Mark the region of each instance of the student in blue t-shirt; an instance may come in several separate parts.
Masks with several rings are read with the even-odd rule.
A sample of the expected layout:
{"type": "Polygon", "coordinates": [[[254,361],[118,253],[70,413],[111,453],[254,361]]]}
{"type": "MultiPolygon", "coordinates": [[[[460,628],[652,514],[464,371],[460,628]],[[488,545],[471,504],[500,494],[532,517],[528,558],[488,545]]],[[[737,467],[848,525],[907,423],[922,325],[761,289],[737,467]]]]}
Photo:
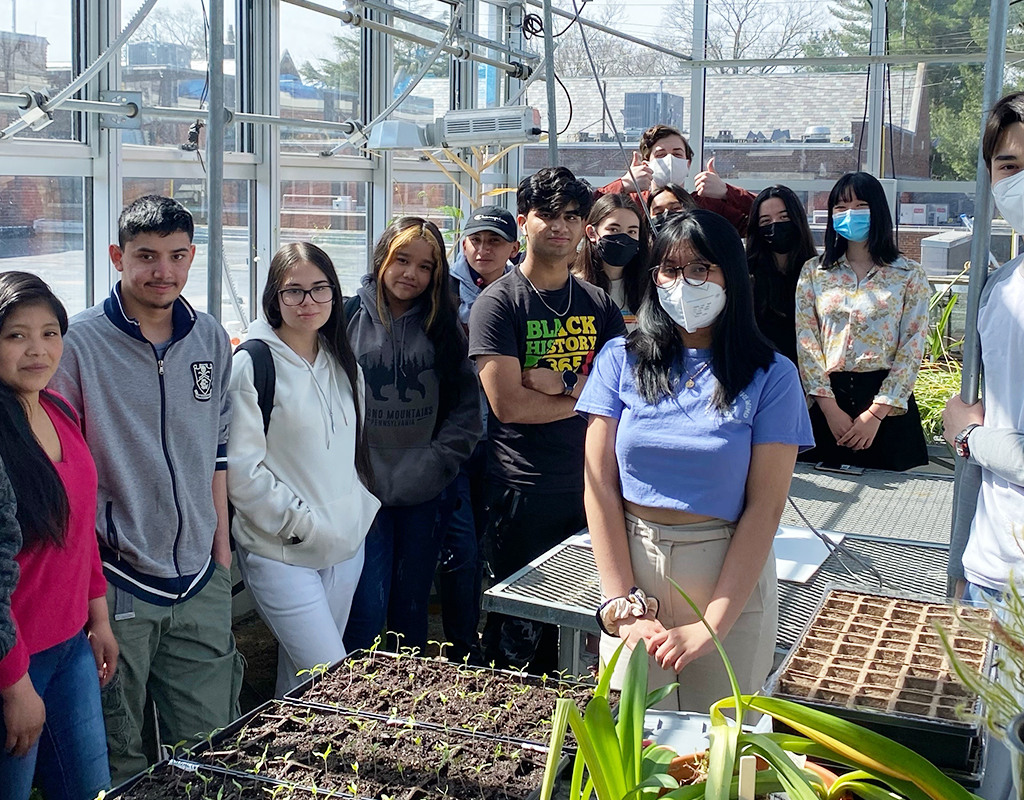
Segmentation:
{"type": "Polygon", "coordinates": [[[667,579],[672,578],[691,596],[724,643],[744,693],[759,690],[772,665],[779,616],[772,542],[784,507],[798,450],[813,446],[813,436],[796,366],[776,354],[756,327],[743,244],[730,222],[715,213],[696,209],[670,221],[658,236],[652,254],[652,275],[639,310],[637,330],[627,339],[614,339],[600,353],[576,408],[590,415],[586,441],[585,508],[605,601],[598,615],[607,634],[601,641],[605,659],[623,637],[630,648],[641,643],[652,656],[651,689],[678,680],[681,686],[661,706],[700,713],[730,692],[729,681],[708,633],[667,579]]]}

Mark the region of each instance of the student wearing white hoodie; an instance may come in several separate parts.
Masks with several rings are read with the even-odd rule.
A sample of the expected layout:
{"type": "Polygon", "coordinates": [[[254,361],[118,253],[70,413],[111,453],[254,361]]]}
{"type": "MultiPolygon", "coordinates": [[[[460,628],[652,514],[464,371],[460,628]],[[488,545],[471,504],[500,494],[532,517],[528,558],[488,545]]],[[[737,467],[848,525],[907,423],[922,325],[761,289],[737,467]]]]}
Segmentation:
{"type": "Polygon", "coordinates": [[[234,413],[228,448],[228,495],[235,508],[232,530],[242,576],[252,593],[259,613],[279,642],[278,696],[299,684],[296,672],[345,657],[343,638],[363,564],[365,538],[381,503],[372,495],[372,469],[363,427],[365,409],[363,376],[348,340],[337,274],[329,256],[314,244],[297,243],[284,246],[273,257],[263,298],[264,320],[253,322],[248,337],[267,343],[274,362],[274,399],[269,421],[266,425],[259,405],[252,355],[241,348],[234,354],[230,393],[234,413]]]}

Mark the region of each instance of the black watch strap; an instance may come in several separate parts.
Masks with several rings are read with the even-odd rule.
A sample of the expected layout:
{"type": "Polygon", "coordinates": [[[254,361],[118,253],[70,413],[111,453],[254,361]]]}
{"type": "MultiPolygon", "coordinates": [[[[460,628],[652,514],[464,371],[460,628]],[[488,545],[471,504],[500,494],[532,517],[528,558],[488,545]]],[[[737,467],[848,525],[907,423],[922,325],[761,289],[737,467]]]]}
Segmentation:
{"type": "Polygon", "coordinates": [[[965,458],[970,458],[970,452],[968,439],[972,431],[980,425],[972,424],[964,428],[961,432],[957,434],[954,440],[955,450],[958,456],[965,458]]]}

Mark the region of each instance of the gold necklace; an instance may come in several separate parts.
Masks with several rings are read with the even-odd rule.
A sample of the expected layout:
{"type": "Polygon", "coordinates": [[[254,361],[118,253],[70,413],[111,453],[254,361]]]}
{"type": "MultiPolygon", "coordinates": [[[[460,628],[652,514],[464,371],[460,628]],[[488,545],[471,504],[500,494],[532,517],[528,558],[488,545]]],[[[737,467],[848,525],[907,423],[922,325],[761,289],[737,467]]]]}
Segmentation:
{"type": "Polygon", "coordinates": [[[694,387],[696,378],[700,376],[710,365],[710,361],[706,361],[697,371],[697,372],[691,375],[684,365],[684,371],[686,372],[688,380],[684,384],[685,388],[689,389],[694,387]]]}

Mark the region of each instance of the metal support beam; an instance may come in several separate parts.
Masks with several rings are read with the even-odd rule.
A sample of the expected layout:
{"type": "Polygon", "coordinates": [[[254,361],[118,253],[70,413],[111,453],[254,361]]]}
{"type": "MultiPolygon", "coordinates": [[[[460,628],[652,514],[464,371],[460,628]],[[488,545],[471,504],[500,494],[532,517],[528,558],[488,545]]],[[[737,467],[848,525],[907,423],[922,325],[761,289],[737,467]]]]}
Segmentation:
{"type": "MultiPolygon", "coordinates": [[[[704,117],[704,101],[706,77],[706,68],[691,63],[690,74],[691,78],[690,101],[690,119],[689,142],[694,152],[695,166],[690,169],[694,176],[703,169],[704,157],[703,139],[704,117]]],[[[692,52],[702,58],[706,53],[709,0],[694,0],[692,52]]],[[[692,179],[688,179],[686,188],[692,189],[692,179]]]]}
{"type": "MultiPolygon", "coordinates": [[[[380,12],[390,14],[393,18],[400,19],[413,24],[443,33],[447,27],[445,23],[416,14],[388,3],[377,0],[360,0],[361,6],[380,12]]],[[[472,29],[464,29],[460,31],[459,37],[464,40],[489,49],[505,53],[516,58],[534,62],[541,58],[535,53],[531,53],[520,48],[500,41],[476,34],[472,29]]],[[[282,0],[291,4],[294,0],[282,0]]]]}
{"type": "Polygon", "coordinates": [[[556,166],[558,162],[558,148],[557,139],[558,135],[556,101],[556,85],[554,65],[554,42],[552,0],[544,0],[543,5],[544,63],[546,90],[549,166],[556,166]]]}
{"type": "Polygon", "coordinates": [[[1008,18],[1008,5],[1006,0],[991,0],[990,23],[988,42],[989,61],[986,66],[978,151],[974,225],[971,248],[971,266],[968,288],[968,303],[966,315],[961,397],[968,404],[978,400],[981,374],[981,355],[977,324],[981,293],[987,278],[993,205],[990,177],[983,156],[982,147],[985,125],[985,116],[998,100],[1002,91],[1004,68],[1003,54],[1005,47],[1008,18]]]}
{"type": "MultiPolygon", "coordinates": [[[[207,167],[208,229],[207,306],[207,312],[220,322],[221,314],[223,253],[223,184],[225,133],[226,125],[225,114],[211,113],[207,126],[207,167]]],[[[224,72],[224,0],[210,0],[210,12],[208,54],[209,84],[209,107],[217,110],[226,108],[224,72]]]]}
{"type": "MultiPolygon", "coordinates": [[[[981,345],[977,327],[981,294],[988,276],[989,253],[993,204],[990,176],[983,155],[982,146],[987,113],[999,99],[1002,89],[1004,73],[1004,54],[1008,20],[1008,0],[991,0],[988,48],[989,60],[986,64],[977,162],[977,180],[975,192],[975,212],[971,248],[971,268],[969,273],[960,398],[967,404],[974,404],[979,399],[981,372],[981,345]]],[[[955,525],[961,502],[967,502],[961,495],[964,487],[962,481],[966,460],[958,457],[955,461],[955,483],[953,507],[954,527],[950,543],[949,557],[950,573],[962,574],[962,557],[967,544],[968,534],[955,525]]],[[[951,595],[956,588],[951,576],[947,589],[951,595]]]]}
{"type": "MultiPolygon", "coordinates": [[[[336,10],[308,0],[286,0],[289,4],[334,17],[347,24],[389,34],[398,38],[432,48],[437,45],[436,41],[407,32],[389,25],[374,21],[345,10],[336,10]]],[[[513,64],[479,55],[460,45],[445,45],[441,50],[461,59],[467,59],[492,66],[512,74],[521,74],[525,65],[513,64]]]]}
{"type": "MultiPolygon", "coordinates": [[[[884,114],[885,65],[881,63],[872,63],[868,69],[868,93],[866,159],[864,163],[857,166],[875,176],[881,176],[881,163],[883,146],[884,114]]],[[[872,10],[871,34],[869,54],[873,56],[884,56],[886,47],[886,1],[873,3],[872,10]]]]}

